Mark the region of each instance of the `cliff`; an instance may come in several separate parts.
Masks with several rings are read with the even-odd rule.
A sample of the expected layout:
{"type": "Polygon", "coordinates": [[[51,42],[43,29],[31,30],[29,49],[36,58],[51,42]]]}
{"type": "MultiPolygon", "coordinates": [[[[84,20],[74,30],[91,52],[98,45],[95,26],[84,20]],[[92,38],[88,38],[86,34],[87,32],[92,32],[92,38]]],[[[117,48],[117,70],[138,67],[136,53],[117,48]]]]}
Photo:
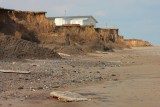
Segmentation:
{"type": "Polygon", "coordinates": [[[43,43],[43,46],[47,46],[47,47],[56,49],[59,52],[66,52],[70,54],[76,54],[80,53],[93,51],[95,50],[99,50],[103,49],[104,45],[101,41],[99,37],[99,34],[95,31],[94,27],[90,26],[56,26],[55,29],[55,33],[48,35],[47,35],[40,37],[41,43],[43,43]]]}
{"type": "Polygon", "coordinates": [[[121,45],[123,48],[125,46],[122,46],[124,44],[123,37],[119,35],[118,30],[119,29],[103,28],[95,28],[92,26],[58,26],[60,27],[56,27],[55,30],[57,32],[63,32],[68,36],[68,40],[70,44],[71,43],[75,42],[83,47],[95,49],[102,50],[108,50],[112,48],[117,48],[116,44],[117,45],[121,45]],[[114,47],[113,45],[114,43],[114,47]]]}
{"type": "Polygon", "coordinates": [[[136,43],[130,40],[124,40],[123,36],[119,36],[119,31],[118,29],[110,28],[95,28],[92,26],[56,26],[49,20],[45,17],[46,12],[38,12],[22,11],[18,11],[10,9],[6,9],[0,8],[0,35],[8,36],[21,40],[27,40],[33,42],[35,42],[39,44],[39,46],[45,47],[56,50],[58,52],[66,52],[72,54],[77,54],[85,52],[89,52],[97,50],[106,51],[114,49],[121,49],[128,46],[148,46],[148,44],[141,41],[137,41],[136,43]]]}
{"type": "Polygon", "coordinates": [[[115,28],[97,28],[95,29],[96,31],[99,35],[102,40],[107,43],[111,41],[115,43],[123,43],[123,36],[120,36],[119,33],[119,29],[115,28]]]}
{"type": "Polygon", "coordinates": [[[49,21],[48,20],[45,16],[46,12],[36,12],[22,11],[18,11],[10,9],[6,9],[0,8],[0,32],[5,34],[6,35],[16,36],[17,38],[21,38],[27,40],[33,41],[35,42],[39,42],[38,38],[37,37],[45,33],[48,33],[53,31],[54,29],[54,25],[49,21]]]}
{"type": "Polygon", "coordinates": [[[130,47],[144,47],[153,46],[147,41],[146,41],[135,39],[125,39],[124,43],[125,41],[125,45],[129,46],[130,47]]]}
{"type": "Polygon", "coordinates": [[[107,29],[99,28],[94,29],[96,30],[96,31],[99,35],[101,39],[105,42],[110,42],[108,41],[116,42],[118,35],[118,29],[109,29],[105,28],[107,29]]]}

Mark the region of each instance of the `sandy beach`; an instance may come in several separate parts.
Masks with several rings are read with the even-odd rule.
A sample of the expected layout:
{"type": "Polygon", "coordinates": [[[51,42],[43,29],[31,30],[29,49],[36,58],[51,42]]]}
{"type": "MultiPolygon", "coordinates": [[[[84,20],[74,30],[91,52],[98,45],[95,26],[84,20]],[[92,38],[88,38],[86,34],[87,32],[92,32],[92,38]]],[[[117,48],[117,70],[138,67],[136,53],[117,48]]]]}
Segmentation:
{"type": "Polygon", "coordinates": [[[38,60],[28,59],[21,61],[0,61],[0,69],[7,70],[11,70],[30,71],[30,74],[6,73],[0,72],[0,107],[159,107],[160,103],[159,101],[160,97],[160,92],[159,94],[160,86],[160,51],[160,47],[144,47],[142,48],[136,48],[120,50],[115,50],[115,52],[103,52],[89,53],[83,56],[63,56],[62,55],[63,59],[57,60],[38,60]],[[49,93],[55,90],[76,92],[91,100],[88,101],[78,102],[62,102],[52,98],[49,95],[49,93]]]}

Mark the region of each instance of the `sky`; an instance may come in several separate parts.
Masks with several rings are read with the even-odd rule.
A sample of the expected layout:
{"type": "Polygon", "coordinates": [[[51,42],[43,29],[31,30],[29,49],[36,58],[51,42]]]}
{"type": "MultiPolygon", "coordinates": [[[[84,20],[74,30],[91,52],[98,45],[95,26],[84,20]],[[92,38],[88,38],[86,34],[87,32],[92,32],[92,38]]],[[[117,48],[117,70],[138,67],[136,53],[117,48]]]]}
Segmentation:
{"type": "Polygon", "coordinates": [[[12,9],[22,10],[33,11],[46,11],[47,13],[47,17],[65,16],[65,12],[67,16],[78,16],[91,15],[96,18],[98,22],[97,27],[114,27],[119,29],[119,34],[124,36],[124,38],[129,39],[142,39],[146,41],[148,41],[152,44],[156,46],[160,46],[160,11],[159,13],[160,7],[160,0],[0,0],[0,7],[12,9]]]}

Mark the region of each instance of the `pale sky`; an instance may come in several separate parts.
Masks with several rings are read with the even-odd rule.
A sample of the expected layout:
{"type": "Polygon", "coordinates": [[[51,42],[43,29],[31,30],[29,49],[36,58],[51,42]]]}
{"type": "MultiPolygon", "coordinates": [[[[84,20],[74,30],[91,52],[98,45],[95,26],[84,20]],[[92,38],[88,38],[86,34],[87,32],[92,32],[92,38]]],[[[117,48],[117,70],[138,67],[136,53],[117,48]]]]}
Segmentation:
{"type": "Polygon", "coordinates": [[[119,28],[120,34],[124,36],[125,38],[134,39],[142,39],[148,41],[154,45],[156,45],[160,46],[160,11],[160,0],[0,0],[0,7],[14,9],[22,10],[41,11],[46,11],[48,16],[50,17],[63,16],[65,15],[65,9],[66,11],[66,15],[69,16],[87,15],[91,15],[95,17],[99,23],[98,22],[97,27],[114,27],[119,28]]]}

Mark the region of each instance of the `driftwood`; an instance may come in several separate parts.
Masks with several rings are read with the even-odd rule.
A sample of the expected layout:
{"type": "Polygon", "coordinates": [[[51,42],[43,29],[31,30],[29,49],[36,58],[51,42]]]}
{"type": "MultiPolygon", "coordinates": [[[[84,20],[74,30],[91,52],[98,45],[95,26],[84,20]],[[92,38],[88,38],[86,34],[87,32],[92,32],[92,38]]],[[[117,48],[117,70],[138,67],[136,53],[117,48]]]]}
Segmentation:
{"type": "Polygon", "coordinates": [[[66,91],[54,91],[50,93],[50,97],[51,96],[58,99],[58,100],[66,102],[75,102],[82,101],[86,101],[90,100],[77,93],[66,91]]]}
{"type": "Polygon", "coordinates": [[[29,74],[30,72],[31,71],[26,71],[14,70],[0,70],[0,72],[5,73],[12,73],[25,74],[29,74]]]}

